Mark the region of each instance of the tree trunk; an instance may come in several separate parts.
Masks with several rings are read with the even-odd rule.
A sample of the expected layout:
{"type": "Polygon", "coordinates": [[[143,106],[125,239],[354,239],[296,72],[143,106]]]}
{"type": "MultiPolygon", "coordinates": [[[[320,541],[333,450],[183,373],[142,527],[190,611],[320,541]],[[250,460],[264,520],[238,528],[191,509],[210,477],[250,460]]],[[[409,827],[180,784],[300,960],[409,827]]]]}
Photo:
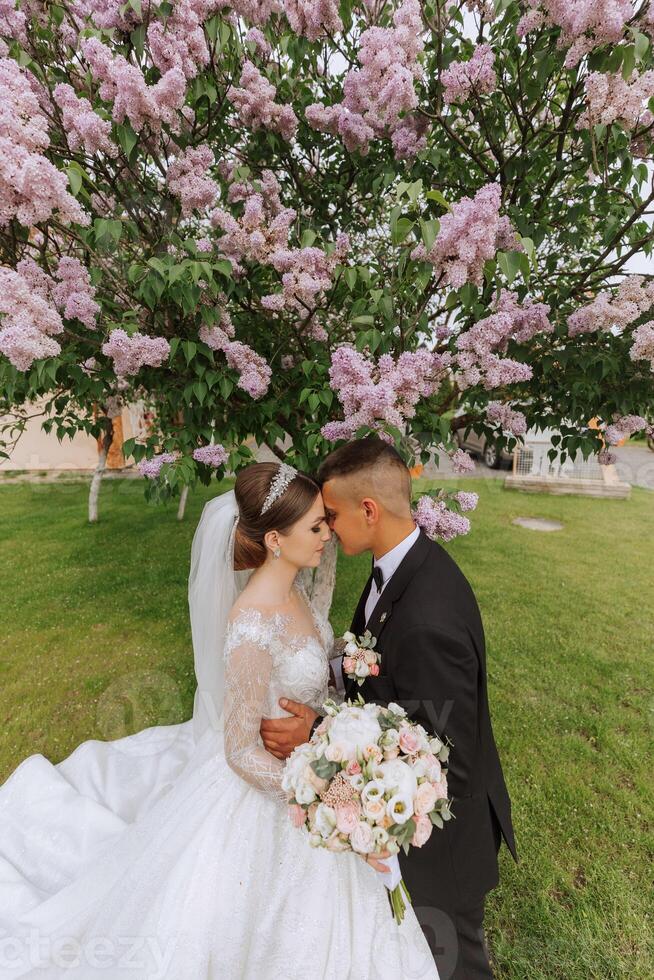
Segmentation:
{"type": "Polygon", "coordinates": [[[185,512],[186,503],[188,498],[189,486],[185,485],[182,490],[181,493],[177,515],[177,520],[179,521],[183,520],[185,512]]]}
{"type": "Polygon", "coordinates": [[[107,457],[113,440],[113,423],[111,419],[107,417],[105,419],[105,431],[102,441],[102,445],[99,453],[98,462],[91,481],[89,493],[88,512],[88,517],[89,523],[96,523],[98,520],[98,501],[100,488],[103,475],[106,468],[107,457]]]}

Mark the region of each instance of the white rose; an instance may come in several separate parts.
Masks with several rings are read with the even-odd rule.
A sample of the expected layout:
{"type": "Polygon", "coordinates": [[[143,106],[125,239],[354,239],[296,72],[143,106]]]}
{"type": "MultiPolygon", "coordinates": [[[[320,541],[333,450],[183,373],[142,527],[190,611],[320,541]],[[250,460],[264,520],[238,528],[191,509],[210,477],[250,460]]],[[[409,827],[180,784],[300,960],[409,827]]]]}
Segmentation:
{"type": "Polygon", "coordinates": [[[282,787],[286,793],[291,793],[299,782],[304,782],[303,775],[308,764],[314,757],[314,747],[306,743],[296,748],[289,757],[285,765],[282,778],[282,787]]]}
{"type": "Polygon", "coordinates": [[[412,768],[415,776],[418,779],[425,777],[429,770],[429,762],[423,757],[419,757],[414,762],[412,768]]]}
{"type": "Polygon", "coordinates": [[[362,752],[367,745],[377,742],[381,734],[381,730],[376,715],[355,706],[344,708],[335,716],[329,731],[329,741],[333,744],[337,743],[345,748],[344,758],[352,760],[357,758],[357,751],[362,752]]]}
{"type": "Polygon", "coordinates": [[[368,823],[360,821],[355,827],[350,836],[350,843],[353,850],[358,853],[365,854],[371,853],[374,849],[374,839],[372,829],[368,823]]]}
{"type": "Polygon", "coordinates": [[[369,666],[375,664],[377,661],[377,656],[375,652],[371,650],[366,650],[364,654],[364,660],[369,666]]]}
{"type": "Polygon", "coordinates": [[[311,784],[303,782],[296,786],[294,793],[297,802],[302,805],[307,805],[314,802],[318,798],[314,788],[311,784]]]}
{"type": "Polygon", "coordinates": [[[390,819],[397,824],[403,824],[407,822],[413,814],[413,809],[412,798],[407,794],[401,793],[397,793],[387,802],[386,811],[390,819]]]}
{"type": "Polygon", "coordinates": [[[343,638],[346,642],[350,642],[355,640],[356,639],[355,635],[351,632],[347,631],[343,634],[343,638]]]}
{"type": "Polygon", "coordinates": [[[397,729],[387,729],[383,734],[380,741],[381,746],[385,749],[389,749],[396,748],[399,743],[399,733],[397,729]]]}
{"type": "Polygon", "coordinates": [[[343,747],[339,744],[328,744],[324,753],[326,759],[331,762],[341,762],[343,759],[343,747]]]}
{"type": "Polygon", "coordinates": [[[401,706],[394,702],[388,703],[388,710],[394,714],[401,717],[406,717],[406,711],[401,706]]]}
{"type": "Polygon", "coordinates": [[[363,661],[357,661],[354,672],[355,676],[360,678],[364,678],[368,676],[370,672],[367,664],[363,661]]]}
{"type": "Polygon", "coordinates": [[[430,739],[429,744],[430,751],[435,755],[439,753],[443,747],[442,741],[438,737],[434,737],[430,739]]]}
{"type": "Polygon", "coordinates": [[[314,821],[314,828],[320,834],[323,839],[328,839],[336,828],[336,814],[333,808],[324,803],[320,803],[316,811],[314,821]]]}
{"type": "Polygon", "coordinates": [[[412,768],[400,759],[393,759],[382,762],[379,767],[383,774],[383,778],[385,790],[404,794],[412,800],[417,790],[417,779],[412,768]]]}
{"type": "Polygon", "coordinates": [[[344,649],[344,653],[349,656],[353,656],[357,653],[359,649],[355,642],[350,641],[346,645],[344,649]]]}

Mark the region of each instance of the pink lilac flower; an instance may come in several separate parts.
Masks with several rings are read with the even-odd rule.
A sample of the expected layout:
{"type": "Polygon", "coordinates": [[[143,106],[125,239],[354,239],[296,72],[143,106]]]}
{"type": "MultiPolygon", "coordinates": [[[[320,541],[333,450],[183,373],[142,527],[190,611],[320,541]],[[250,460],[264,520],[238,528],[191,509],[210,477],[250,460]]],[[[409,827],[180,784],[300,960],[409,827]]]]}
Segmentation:
{"type": "Polygon", "coordinates": [[[57,355],[62,347],[51,337],[62,332],[64,328],[59,314],[39,287],[35,288],[21,272],[0,266],[0,350],[19,371],[28,371],[35,359],[57,355]]]}
{"type": "Polygon", "coordinates": [[[331,106],[315,103],[308,106],[305,114],[308,124],[318,130],[340,136],[349,152],[357,151],[364,155],[368,154],[370,142],[375,138],[392,137],[396,129],[402,129],[394,145],[399,158],[406,157],[414,149],[418,152],[424,145],[423,134],[419,133],[415,123],[406,123],[403,118],[419,104],[414,84],[424,76],[418,60],[425,46],[421,36],[424,30],[419,0],[405,0],[393,14],[393,27],[385,28],[374,26],[361,33],[358,57],[361,68],[348,71],[343,82],[343,102],[331,106]]]}
{"type": "Polygon", "coordinates": [[[327,423],[321,430],[326,439],[351,438],[362,425],[378,430],[385,423],[400,427],[406,419],[414,416],[419,399],[434,394],[447,374],[451,359],[449,354],[438,354],[423,350],[401,353],[396,362],[390,354],[381,355],[376,365],[373,360],[349,345],[343,345],[333,352],[329,373],[330,385],[337,395],[343,408],[344,420],[327,423]]]}
{"type": "Polygon", "coordinates": [[[426,134],[429,127],[428,118],[414,113],[406,115],[392,132],[391,139],[394,151],[395,160],[411,159],[427,147],[427,138],[426,134]]]}
{"type": "Polygon", "coordinates": [[[453,496],[453,498],[459,505],[462,511],[470,511],[476,509],[479,499],[479,495],[473,492],[457,491],[453,496]]]}
{"type": "Polygon", "coordinates": [[[525,434],[527,430],[527,426],[526,419],[523,413],[512,409],[509,405],[497,401],[493,401],[488,403],[486,410],[486,417],[489,422],[499,425],[504,432],[516,436],[520,436],[525,434]]]}
{"type": "Polygon", "coordinates": [[[644,430],[650,430],[652,428],[645,418],[636,415],[620,416],[616,414],[613,418],[612,424],[608,425],[604,431],[604,438],[607,445],[616,445],[634,433],[644,430]]]}
{"type": "Polygon", "coordinates": [[[616,43],[622,40],[627,22],[635,15],[632,0],[581,0],[572,4],[566,0],[528,0],[528,5],[533,9],[522,17],[516,28],[519,37],[524,37],[526,33],[544,24],[560,27],[562,31],[556,44],[560,48],[569,47],[564,64],[566,68],[574,68],[584,56],[599,46],[616,43]],[[536,11],[542,14],[540,19],[533,15],[536,11]]]}
{"type": "Polygon", "coordinates": [[[622,330],[654,305],[654,282],[646,282],[642,276],[633,275],[625,278],[613,295],[610,290],[602,291],[588,304],[575,311],[568,319],[568,332],[571,337],[596,331],[603,331],[615,328],[622,330]]]}
{"type": "Polygon", "coordinates": [[[265,395],[269,387],[272,376],[272,371],[264,358],[247,345],[230,339],[233,334],[233,327],[229,319],[230,334],[224,329],[224,325],[209,327],[203,325],[199,332],[199,339],[215,350],[220,350],[224,353],[229,367],[235,369],[239,374],[238,387],[250,394],[252,398],[257,399],[265,395]]]}
{"type": "Polygon", "coordinates": [[[53,89],[53,98],[62,111],[62,123],[70,149],[76,150],[83,146],[87,153],[92,155],[98,152],[102,152],[111,157],[116,155],[117,149],[110,137],[111,124],[95,113],[88,99],[78,97],[71,85],[60,83],[53,89]]]}
{"type": "Polygon", "coordinates": [[[301,312],[318,305],[321,294],[330,288],[333,270],[338,263],[342,262],[349,247],[349,237],[344,234],[339,234],[334,251],[328,256],[320,248],[308,247],[297,249],[284,248],[275,250],[269,257],[269,262],[282,277],[283,293],[262,297],[262,305],[269,309],[294,308],[301,312]]]}
{"type": "Polygon", "coordinates": [[[259,28],[251,27],[244,36],[244,41],[253,43],[259,56],[265,59],[269,58],[272,52],[272,48],[265,36],[259,28]]]}
{"type": "Polygon", "coordinates": [[[464,196],[452,206],[452,210],[440,219],[440,228],[435,240],[428,250],[422,242],[410,253],[413,260],[430,262],[443,277],[443,284],[458,288],[468,282],[482,285],[484,263],[495,256],[498,249],[522,250],[522,246],[514,231],[507,216],[500,216],[501,190],[499,184],[493,183],[482,186],[472,199],[464,196]]]}
{"type": "Polygon", "coordinates": [[[470,531],[470,520],[453,510],[449,509],[443,500],[435,500],[427,495],[420,497],[415,508],[412,512],[416,524],[424,531],[427,536],[433,540],[439,539],[447,542],[458,536],[466,534],[470,531]]]}
{"type": "Polygon", "coordinates": [[[172,68],[165,72],[156,84],[148,86],[141,70],[127,61],[122,55],[112,53],[111,49],[94,37],[88,37],[80,42],[81,52],[89,65],[93,76],[100,84],[99,94],[102,99],[113,104],[112,119],[121,124],[127,117],[133,129],[138,133],[147,125],[154,131],[159,131],[162,122],[167,123],[175,132],[179,131],[179,121],[176,114],[184,104],[186,88],[186,78],[180,68],[172,68]]]}
{"type": "Polygon", "coordinates": [[[298,120],[291,106],[275,103],[276,89],[261,73],[251,61],[246,60],[243,65],[239,86],[231,86],[227,92],[227,97],[235,107],[243,125],[254,130],[262,128],[277,132],[286,140],[290,140],[297,130],[298,120]]]}
{"type": "Polygon", "coordinates": [[[21,10],[16,9],[16,5],[15,0],[0,0],[0,36],[15,39],[19,41],[23,44],[27,44],[26,23],[25,13],[21,10]]]}
{"type": "Polygon", "coordinates": [[[632,334],[633,344],[630,350],[629,355],[632,360],[649,360],[652,372],[654,372],[654,321],[649,321],[642,324],[635,329],[632,334]]]}
{"type": "Polygon", "coordinates": [[[469,454],[461,449],[448,453],[451,465],[455,474],[464,475],[470,473],[475,472],[476,468],[475,462],[469,454]]]}
{"type": "Polygon", "coordinates": [[[153,17],[146,31],[153,63],[163,74],[174,68],[180,70],[189,79],[196,76],[199,69],[205,67],[209,62],[209,53],[203,28],[203,23],[219,5],[215,0],[176,0],[172,10],[165,22],[153,17]]]}
{"type": "Polygon", "coordinates": [[[599,124],[609,125],[617,121],[627,132],[643,126],[649,126],[654,119],[652,112],[647,108],[648,102],[654,95],[654,70],[648,70],[639,75],[634,71],[626,82],[620,74],[592,72],[585,79],[587,109],[579,118],[575,127],[580,129],[599,124]]]}
{"type": "Polygon", "coordinates": [[[96,291],[92,285],[88,269],[75,257],[62,257],[59,261],[56,273],[59,283],[52,289],[52,296],[56,305],[67,319],[77,319],[90,329],[94,327],[100,307],[94,298],[96,291]]]}
{"type": "Polygon", "coordinates": [[[338,12],[339,3],[335,0],[285,0],[284,7],[284,12],[293,31],[297,34],[305,37],[311,41],[317,40],[318,38],[341,32],[344,28],[338,12]]]}
{"type": "Polygon", "coordinates": [[[601,450],[598,454],[597,458],[600,465],[612,465],[616,463],[617,459],[617,455],[607,450],[601,450]]]}
{"type": "Polygon", "coordinates": [[[444,87],[443,98],[447,104],[465,101],[473,92],[479,96],[489,94],[495,91],[497,81],[494,69],[494,54],[489,44],[484,43],[478,45],[473,52],[472,58],[467,61],[455,61],[441,74],[441,80],[444,87]]]}
{"type": "Polygon", "coordinates": [[[170,351],[170,346],[166,338],[156,337],[150,337],[137,332],[130,336],[123,329],[119,328],[110,332],[109,339],[101,346],[102,353],[113,359],[115,373],[120,376],[134,375],[145,365],[155,367],[160,366],[168,356],[170,351]]]}
{"type": "Polygon", "coordinates": [[[182,212],[185,217],[190,215],[193,210],[211,207],[215,202],[219,189],[217,185],[207,172],[214,162],[213,152],[207,143],[181,152],[175,161],[168,166],[167,183],[172,193],[180,199],[182,212]]]}
{"type": "Polygon", "coordinates": [[[90,219],[67,189],[67,178],[41,153],[49,146],[48,123],[41,109],[37,95],[26,70],[21,69],[13,59],[0,58],[0,227],[5,226],[14,218],[27,227],[48,219],[56,211],[61,221],[88,224],[90,219]]]}
{"type": "Polygon", "coordinates": [[[178,452],[169,453],[167,452],[156,455],[149,459],[143,459],[136,465],[141,475],[149,479],[157,479],[164,464],[172,464],[182,455],[178,452]]]}
{"type": "Polygon", "coordinates": [[[231,0],[230,6],[234,12],[243,18],[247,22],[260,26],[264,26],[274,13],[283,13],[283,4],[278,0],[231,0]]]}
{"type": "Polygon", "coordinates": [[[516,295],[507,290],[501,290],[494,312],[457,336],[455,362],[458,369],[457,384],[462,391],[482,383],[487,390],[531,379],[533,372],[529,365],[510,358],[503,358],[497,355],[505,352],[510,340],[524,344],[538,335],[551,333],[554,328],[548,317],[550,308],[547,304],[539,303],[528,297],[521,306],[516,295]]]}
{"type": "Polygon", "coordinates": [[[225,464],[229,460],[229,455],[221,444],[210,444],[193,450],[193,459],[204,464],[217,468],[225,464]]]}

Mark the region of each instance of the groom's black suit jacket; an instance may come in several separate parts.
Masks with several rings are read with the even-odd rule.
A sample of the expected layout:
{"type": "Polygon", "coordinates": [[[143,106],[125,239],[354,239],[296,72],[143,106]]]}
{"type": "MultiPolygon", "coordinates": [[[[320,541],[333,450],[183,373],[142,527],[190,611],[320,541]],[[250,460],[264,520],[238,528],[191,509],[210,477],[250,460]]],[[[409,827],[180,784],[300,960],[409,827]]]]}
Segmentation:
{"type": "Polygon", "coordinates": [[[402,850],[399,856],[403,875],[415,905],[428,905],[448,911],[472,909],[498,882],[497,840],[492,810],[513,857],[517,859],[509,798],[493,734],[488,703],[484,634],[479,609],[470,584],[449,554],[422,532],[387,583],[366,626],[364,609],[372,581],[371,574],[355,613],[350,631],[361,636],[367,627],[377,639],[376,649],[381,653],[380,675],[367,678],[360,688],[354,680],[346,680],[346,695],[384,704],[394,701],[404,707],[411,718],[429,731],[451,739],[448,784],[454,818],[441,830],[436,828],[423,848],[411,848],[407,857],[402,850]]]}

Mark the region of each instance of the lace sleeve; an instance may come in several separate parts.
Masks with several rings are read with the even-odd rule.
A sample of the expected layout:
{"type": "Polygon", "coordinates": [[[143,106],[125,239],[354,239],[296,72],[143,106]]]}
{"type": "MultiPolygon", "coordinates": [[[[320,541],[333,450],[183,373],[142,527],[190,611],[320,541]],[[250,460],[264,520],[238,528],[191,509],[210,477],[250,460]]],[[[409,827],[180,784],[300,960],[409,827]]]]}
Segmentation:
{"type": "Polygon", "coordinates": [[[256,624],[246,621],[244,630],[242,619],[231,623],[225,645],[225,696],[224,719],[225,755],[229,767],[244,780],[262,792],[286,802],[287,797],[281,787],[281,779],[284,763],[266,751],[259,737],[262,708],[269,688],[272,666],[272,659],[262,631],[256,629],[256,624]]]}

